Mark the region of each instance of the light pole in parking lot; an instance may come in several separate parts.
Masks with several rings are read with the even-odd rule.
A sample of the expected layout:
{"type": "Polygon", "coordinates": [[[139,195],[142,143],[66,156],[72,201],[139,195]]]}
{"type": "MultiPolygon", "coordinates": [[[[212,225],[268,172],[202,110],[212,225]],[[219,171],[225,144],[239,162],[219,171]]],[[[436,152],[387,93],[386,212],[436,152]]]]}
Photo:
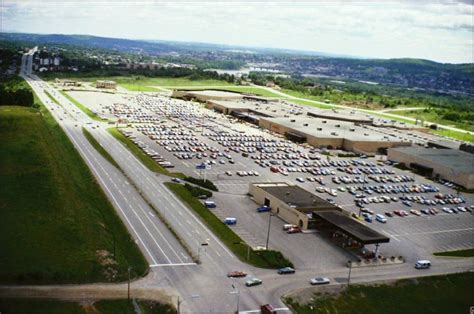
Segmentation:
{"type": "Polygon", "coordinates": [[[247,247],[247,261],[249,260],[250,254],[250,250],[251,248],[249,244],[245,242],[234,242],[234,244],[239,244],[246,245],[247,247]]]}
{"type": "Polygon", "coordinates": [[[352,267],[352,261],[349,260],[348,263],[349,269],[348,278],[347,285],[349,288],[350,284],[351,273],[352,267]]]}
{"type": "Polygon", "coordinates": [[[266,246],[265,246],[267,251],[268,250],[268,246],[269,242],[270,233],[271,219],[274,214],[273,215],[270,211],[269,216],[268,228],[267,233],[266,246]]]}

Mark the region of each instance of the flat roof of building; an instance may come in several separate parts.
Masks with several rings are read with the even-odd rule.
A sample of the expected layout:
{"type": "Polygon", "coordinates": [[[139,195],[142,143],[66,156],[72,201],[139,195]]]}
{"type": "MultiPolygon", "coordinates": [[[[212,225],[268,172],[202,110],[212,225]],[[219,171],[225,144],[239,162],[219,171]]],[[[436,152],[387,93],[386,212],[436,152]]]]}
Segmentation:
{"type": "Polygon", "coordinates": [[[306,211],[310,209],[314,210],[327,209],[339,209],[334,205],[312,193],[296,185],[291,185],[284,183],[258,183],[256,185],[265,191],[270,194],[292,207],[298,210],[304,210],[306,211]]]}
{"type": "Polygon", "coordinates": [[[191,90],[187,92],[190,94],[199,95],[211,97],[220,97],[225,98],[223,97],[236,98],[242,98],[243,96],[242,94],[235,92],[216,90],[191,90]]]}
{"type": "Polygon", "coordinates": [[[374,230],[368,227],[354,219],[338,211],[329,210],[327,211],[323,211],[313,212],[313,219],[315,215],[320,218],[329,223],[337,229],[355,239],[363,244],[387,243],[391,240],[389,238],[374,230]]]}
{"type": "Polygon", "coordinates": [[[273,118],[263,118],[273,123],[278,124],[303,134],[320,138],[342,138],[354,141],[381,142],[403,142],[403,140],[398,139],[364,126],[359,126],[351,122],[333,120],[307,117],[293,117],[289,118],[283,117],[277,117],[273,118]]]}
{"type": "Polygon", "coordinates": [[[461,173],[474,173],[474,155],[460,150],[450,149],[442,149],[419,147],[414,146],[412,147],[404,147],[390,148],[389,151],[396,151],[404,154],[416,156],[419,159],[424,160],[450,168],[461,173]]]}
{"type": "Polygon", "coordinates": [[[346,121],[353,121],[363,123],[372,123],[373,119],[375,119],[371,115],[363,113],[359,111],[351,110],[339,109],[333,108],[335,109],[312,109],[308,111],[308,115],[328,119],[346,121]]]}

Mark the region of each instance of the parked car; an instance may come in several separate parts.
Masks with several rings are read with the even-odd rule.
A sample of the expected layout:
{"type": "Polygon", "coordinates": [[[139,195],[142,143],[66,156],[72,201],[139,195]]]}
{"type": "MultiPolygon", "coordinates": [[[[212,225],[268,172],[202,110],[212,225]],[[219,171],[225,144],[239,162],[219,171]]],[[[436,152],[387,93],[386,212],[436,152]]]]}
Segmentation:
{"type": "Polygon", "coordinates": [[[300,233],[302,232],[301,228],[297,227],[293,227],[287,230],[288,235],[289,234],[300,233]]]}
{"type": "Polygon", "coordinates": [[[264,205],[262,206],[261,206],[257,208],[257,212],[261,213],[263,212],[267,212],[271,210],[271,207],[267,206],[268,205],[264,205]]]}
{"type": "Polygon", "coordinates": [[[326,277],[315,277],[310,279],[310,284],[313,285],[319,285],[328,284],[330,283],[330,279],[326,277]]]}
{"type": "Polygon", "coordinates": [[[237,221],[237,219],[232,217],[229,217],[224,219],[224,224],[229,225],[236,225],[237,221]]]}
{"type": "Polygon", "coordinates": [[[382,223],[386,223],[387,221],[387,220],[385,216],[381,214],[378,214],[374,217],[376,217],[376,220],[382,223]]]}
{"type": "Polygon", "coordinates": [[[296,228],[298,226],[291,224],[284,224],[283,226],[283,230],[287,231],[288,230],[292,228],[296,228]]]}
{"type": "Polygon", "coordinates": [[[245,284],[248,287],[254,286],[262,284],[262,280],[259,279],[254,277],[255,278],[252,278],[246,281],[245,284]]]}
{"type": "Polygon", "coordinates": [[[295,272],[295,270],[293,268],[289,267],[286,267],[278,269],[278,274],[294,274],[295,272]]]}
{"type": "Polygon", "coordinates": [[[206,208],[216,208],[216,205],[214,201],[204,201],[204,204],[206,208]]]}

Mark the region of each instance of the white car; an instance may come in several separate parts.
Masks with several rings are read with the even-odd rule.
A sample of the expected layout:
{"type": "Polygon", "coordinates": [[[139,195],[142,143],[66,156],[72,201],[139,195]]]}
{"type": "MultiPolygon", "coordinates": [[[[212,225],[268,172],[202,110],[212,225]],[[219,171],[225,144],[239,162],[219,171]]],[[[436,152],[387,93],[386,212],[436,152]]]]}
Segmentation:
{"type": "Polygon", "coordinates": [[[328,284],[330,283],[330,279],[326,277],[315,277],[310,279],[310,284],[313,285],[319,285],[328,284]]]}
{"type": "Polygon", "coordinates": [[[304,178],[300,177],[298,177],[297,176],[296,181],[303,183],[305,181],[304,178]]]}
{"type": "Polygon", "coordinates": [[[382,223],[386,223],[387,221],[386,217],[384,215],[380,214],[376,214],[375,219],[376,217],[376,220],[382,223]]]}

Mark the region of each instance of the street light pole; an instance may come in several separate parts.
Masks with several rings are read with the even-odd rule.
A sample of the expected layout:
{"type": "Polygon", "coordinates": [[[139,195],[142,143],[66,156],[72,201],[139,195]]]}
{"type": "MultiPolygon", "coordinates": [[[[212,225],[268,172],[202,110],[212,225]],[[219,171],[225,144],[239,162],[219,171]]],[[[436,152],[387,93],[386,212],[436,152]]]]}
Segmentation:
{"type": "Polygon", "coordinates": [[[269,217],[268,228],[267,233],[266,246],[266,250],[268,250],[269,239],[270,233],[271,219],[273,215],[270,211],[269,217]]]}
{"type": "Polygon", "coordinates": [[[236,308],[236,312],[234,312],[238,314],[240,310],[240,290],[238,284],[234,285],[233,283],[232,285],[233,289],[236,290],[237,299],[236,308]]]}
{"type": "Polygon", "coordinates": [[[128,267],[128,293],[127,295],[129,296],[127,298],[129,302],[130,300],[130,272],[132,268],[130,267],[128,267]]]}
{"type": "Polygon", "coordinates": [[[349,288],[350,284],[351,273],[352,265],[352,261],[348,261],[349,268],[348,279],[347,285],[349,288]]]}

